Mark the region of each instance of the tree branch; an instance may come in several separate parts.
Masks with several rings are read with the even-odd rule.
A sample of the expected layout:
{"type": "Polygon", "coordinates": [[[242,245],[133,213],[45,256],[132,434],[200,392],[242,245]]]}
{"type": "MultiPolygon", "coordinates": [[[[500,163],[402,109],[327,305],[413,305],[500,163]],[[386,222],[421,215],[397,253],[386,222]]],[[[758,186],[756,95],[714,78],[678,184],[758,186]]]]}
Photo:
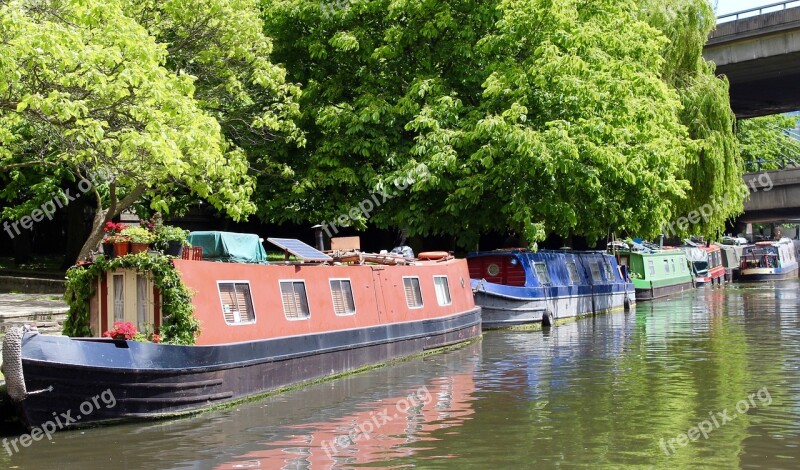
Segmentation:
{"type": "Polygon", "coordinates": [[[23,168],[41,165],[55,167],[60,166],[60,164],[55,162],[37,161],[31,161],[27,162],[24,162],[5,165],[0,168],[0,173],[4,173],[17,168],[23,168]]]}

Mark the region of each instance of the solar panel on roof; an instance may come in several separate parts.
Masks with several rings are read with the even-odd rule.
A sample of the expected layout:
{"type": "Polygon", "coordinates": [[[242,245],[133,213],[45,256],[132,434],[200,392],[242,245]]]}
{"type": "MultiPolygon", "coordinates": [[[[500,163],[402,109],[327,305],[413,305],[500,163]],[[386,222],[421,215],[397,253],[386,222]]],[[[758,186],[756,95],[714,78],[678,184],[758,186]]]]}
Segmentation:
{"type": "Polygon", "coordinates": [[[267,241],[280,248],[306,261],[332,261],[331,257],[311,246],[297,239],[279,238],[267,238],[267,241]]]}

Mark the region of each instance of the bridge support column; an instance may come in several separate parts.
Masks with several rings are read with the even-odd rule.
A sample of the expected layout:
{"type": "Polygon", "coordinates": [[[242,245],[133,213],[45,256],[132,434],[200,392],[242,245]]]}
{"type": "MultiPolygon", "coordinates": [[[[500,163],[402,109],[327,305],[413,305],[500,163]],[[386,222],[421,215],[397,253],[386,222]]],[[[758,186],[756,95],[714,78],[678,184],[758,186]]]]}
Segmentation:
{"type": "Polygon", "coordinates": [[[735,229],[735,236],[742,236],[749,241],[753,241],[753,231],[751,223],[740,223],[742,222],[736,224],[735,229]]]}

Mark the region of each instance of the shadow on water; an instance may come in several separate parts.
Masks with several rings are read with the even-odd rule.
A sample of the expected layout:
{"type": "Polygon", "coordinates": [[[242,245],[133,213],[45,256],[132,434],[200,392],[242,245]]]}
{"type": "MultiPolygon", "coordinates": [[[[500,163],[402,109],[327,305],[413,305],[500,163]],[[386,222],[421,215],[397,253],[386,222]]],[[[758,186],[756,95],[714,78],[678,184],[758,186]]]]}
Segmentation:
{"type": "Polygon", "coordinates": [[[640,304],[632,311],[586,318],[543,331],[486,331],[483,341],[458,350],[413,360],[324,383],[228,409],[168,422],[133,424],[56,434],[51,442],[39,441],[12,457],[0,456],[0,464],[22,468],[92,468],[111,464],[116,468],[274,468],[297,469],[336,468],[545,468],[558,466],[597,468],[643,467],[664,468],[796,468],[800,463],[800,319],[798,315],[798,281],[773,284],[733,285],[726,289],[704,289],[660,301],[640,304]]]}

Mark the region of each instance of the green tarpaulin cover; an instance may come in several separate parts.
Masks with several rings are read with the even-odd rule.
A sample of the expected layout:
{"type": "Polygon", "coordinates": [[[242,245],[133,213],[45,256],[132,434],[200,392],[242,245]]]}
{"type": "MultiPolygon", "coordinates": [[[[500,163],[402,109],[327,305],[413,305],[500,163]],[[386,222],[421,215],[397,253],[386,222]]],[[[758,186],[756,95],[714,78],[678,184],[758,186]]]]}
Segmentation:
{"type": "Polygon", "coordinates": [[[189,233],[188,241],[191,245],[202,247],[204,260],[247,263],[267,264],[267,256],[258,235],[254,234],[237,233],[214,231],[199,231],[189,233]]]}

